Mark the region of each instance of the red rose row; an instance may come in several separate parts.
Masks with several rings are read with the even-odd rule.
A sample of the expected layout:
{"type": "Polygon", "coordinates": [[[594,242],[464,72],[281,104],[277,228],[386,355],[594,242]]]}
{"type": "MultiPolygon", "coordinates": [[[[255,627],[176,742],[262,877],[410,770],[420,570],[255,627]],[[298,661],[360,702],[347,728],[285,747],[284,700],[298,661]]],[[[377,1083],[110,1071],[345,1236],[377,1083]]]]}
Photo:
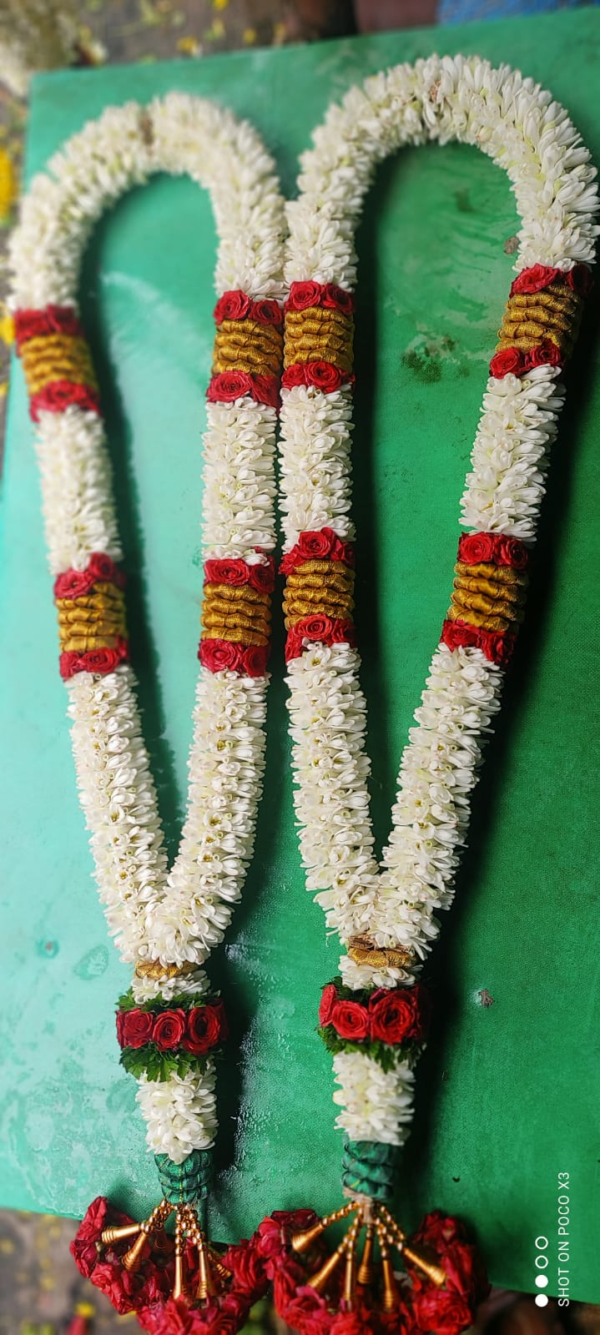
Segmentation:
{"type": "Polygon", "coordinates": [[[380,989],[371,994],[366,1003],[338,997],[336,985],[332,983],[324,987],[319,1010],[319,1022],[322,1029],[332,1026],[340,1038],[350,1041],[378,1041],[393,1045],[400,1044],[409,1040],[424,1041],[427,1035],[430,1015],[430,999],[427,990],[420,984],[410,987],[394,989],[380,989]]]}
{"type": "Polygon", "coordinates": [[[198,651],[198,658],[202,665],[212,672],[232,670],[250,677],[257,677],[265,675],[271,646],[246,646],[240,643],[218,638],[201,639],[198,651]]]}
{"type": "Polygon", "coordinates": [[[273,557],[269,555],[266,564],[262,562],[250,564],[240,558],[213,558],[206,561],[204,565],[204,579],[206,584],[213,583],[230,585],[236,587],[249,585],[257,591],[264,593],[273,593],[275,581],[275,565],[273,557]]]}
{"type": "Polygon", "coordinates": [[[561,270],[557,268],[536,264],[520,272],[511,284],[510,295],[519,294],[533,294],[547,288],[551,283],[561,280],[578,295],[584,297],[588,295],[593,282],[590,270],[585,264],[578,264],[568,271],[561,270]]]}
{"type": "Polygon", "coordinates": [[[227,291],[218,299],[213,312],[215,322],[218,326],[225,320],[236,320],[249,319],[261,324],[279,326],[283,323],[283,311],[277,300],[267,299],[253,300],[241,289],[227,291]]]}
{"type": "Polygon", "coordinates": [[[75,599],[85,595],[99,582],[109,582],[121,589],[125,587],[126,579],[125,575],[107,554],[95,552],[91,555],[87,565],[83,571],[76,570],[71,568],[57,576],[53,590],[55,598],[68,598],[75,599]]]}
{"type": "Polygon", "coordinates": [[[510,661],[515,648],[516,638],[514,632],[503,632],[489,631],[482,628],[473,626],[466,622],[445,620],[442,627],[441,642],[452,650],[462,647],[472,647],[480,649],[488,660],[501,667],[506,667],[510,661]]]}
{"type": "Polygon", "coordinates": [[[285,655],[286,663],[302,655],[305,640],[322,643],[329,646],[338,643],[347,643],[353,647],[356,642],[355,625],[349,620],[344,620],[317,613],[303,617],[289,630],[286,638],[285,655]]]}
{"type": "Polygon", "coordinates": [[[84,652],[66,651],[59,655],[59,671],[63,680],[67,680],[79,672],[85,672],[105,675],[112,672],[121,664],[129,661],[129,643],[126,638],[118,636],[114,647],[102,647],[84,652]]]}
{"type": "Polygon", "coordinates": [[[16,311],[14,317],[16,347],[20,354],[22,344],[34,338],[41,337],[51,334],[63,334],[84,339],[85,335],[74,307],[49,304],[43,308],[24,308],[16,311]]]}
{"type": "Polygon", "coordinates": [[[233,402],[247,395],[255,401],[274,408],[279,407],[279,382],[277,376],[255,374],[236,370],[229,370],[212,375],[205,395],[209,402],[233,402]]]}
{"type": "Polygon", "coordinates": [[[493,563],[497,566],[503,566],[515,569],[523,569],[528,565],[529,553],[523,542],[519,539],[499,533],[478,532],[462,534],[459,540],[458,551],[458,561],[467,564],[493,563]]]}
{"type": "Polygon", "coordinates": [[[332,283],[323,284],[310,280],[293,282],[290,286],[289,295],[283,310],[301,311],[315,307],[337,310],[344,314],[349,316],[353,314],[355,309],[355,299],[352,293],[332,283]]]}
{"type": "Polygon", "coordinates": [[[557,345],[551,340],[544,340],[541,344],[527,351],[514,347],[505,348],[499,351],[493,356],[489,366],[490,374],[493,378],[501,379],[510,374],[521,377],[534,368],[545,365],[558,366],[563,367],[565,359],[557,345]]]}
{"type": "Polygon", "coordinates": [[[118,1041],[121,1048],[138,1049],[153,1043],[160,1052],[172,1052],[178,1049],[197,1055],[205,1054],[227,1038],[228,1030],[224,1006],[221,1000],[201,1006],[194,1006],[187,1011],[181,1008],[167,1009],[157,1013],[139,1008],[118,1011],[116,1019],[118,1041]]]}
{"type": "Polygon", "coordinates": [[[300,386],[312,386],[327,394],[339,389],[345,384],[354,384],[355,378],[353,374],[342,370],[330,362],[323,360],[315,360],[304,363],[294,363],[283,372],[281,382],[282,388],[289,389],[300,386]]]}
{"type": "Polygon", "coordinates": [[[341,540],[330,527],[325,527],[318,531],[305,531],[300,534],[298,541],[282,558],[279,569],[280,573],[287,575],[309,560],[324,559],[341,562],[351,567],[354,567],[354,550],[352,544],[341,540]]]}

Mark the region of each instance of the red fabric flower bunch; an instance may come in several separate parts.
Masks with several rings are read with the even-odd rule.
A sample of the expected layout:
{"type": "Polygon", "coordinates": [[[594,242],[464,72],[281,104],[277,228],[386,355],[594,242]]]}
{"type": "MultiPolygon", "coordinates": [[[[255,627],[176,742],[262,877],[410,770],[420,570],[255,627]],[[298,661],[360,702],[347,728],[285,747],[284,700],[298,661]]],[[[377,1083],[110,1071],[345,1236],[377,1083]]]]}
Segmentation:
{"type": "Polygon", "coordinates": [[[204,565],[204,584],[216,583],[239,587],[247,585],[262,593],[273,593],[275,578],[275,566],[273,557],[268,555],[266,563],[262,562],[250,564],[240,558],[213,558],[206,561],[204,565]]]}
{"type": "Polygon", "coordinates": [[[263,676],[266,671],[271,646],[244,645],[240,643],[218,638],[199,641],[198,658],[202,665],[212,672],[227,670],[234,671],[252,677],[263,676]]]}
{"type": "Polygon", "coordinates": [[[519,294],[533,294],[543,290],[556,280],[561,280],[576,293],[583,297],[587,296],[592,286],[591,272],[586,264],[577,264],[570,270],[566,271],[540,264],[536,264],[519,272],[511,286],[510,295],[519,294]]]}
{"type": "Polygon", "coordinates": [[[305,363],[295,363],[287,367],[282,376],[281,383],[283,388],[289,389],[304,385],[318,389],[325,393],[330,393],[339,389],[345,384],[354,384],[355,378],[353,374],[342,370],[333,364],[321,359],[316,359],[305,363]]]}
{"type": "Polygon", "coordinates": [[[278,302],[271,299],[261,299],[254,301],[241,289],[225,291],[216,303],[213,313],[216,325],[220,325],[225,320],[232,320],[251,319],[260,324],[279,326],[283,323],[283,312],[278,302]]]}
{"type": "Polygon", "coordinates": [[[464,1227],[460,1222],[437,1211],[426,1216],[411,1242],[430,1254],[446,1272],[446,1281],[440,1289],[413,1266],[408,1266],[409,1281],[398,1285],[398,1300],[392,1312],[382,1312],[377,1291],[359,1286],[351,1310],[345,1310],[340,1270],[336,1271],[324,1294],[318,1294],[307,1282],[309,1275],[319,1269],[327,1253],[321,1238],[311,1252],[298,1256],[290,1246],[293,1232],[309,1229],[318,1219],[312,1210],[293,1212],[276,1212],[261,1223],[256,1236],[258,1253],[263,1257],[266,1270],[273,1283],[275,1306],[278,1313],[299,1335],[399,1335],[458,1335],[472,1324],[477,1306],[488,1295],[489,1285],[476,1249],[468,1240],[464,1227]]]}
{"type": "Polygon", "coordinates": [[[248,395],[258,402],[277,409],[279,402],[278,377],[264,374],[253,374],[239,370],[229,370],[212,375],[205,395],[209,402],[233,402],[248,395]]]}
{"type": "Polygon", "coordinates": [[[321,284],[313,280],[295,281],[290,285],[289,296],[285,306],[285,310],[300,311],[318,306],[328,309],[333,309],[349,316],[354,313],[355,305],[355,299],[352,293],[332,283],[321,284]]]}
{"type": "Polygon", "coordinates": [[[114,562],[111,557],[104,553],[93,552],[85,569],[81,571],[70,568],[56,577],[53,590],[55,599],[75,599],[81,596],[88,594],[99,581],[112,583],[119,588],[124,588],[126,581],[125,575],[114,562]]]}
{"type": "Polygon", "coordinates": [[[493,356],[489,368],[491,377],[501,379],[510,374],[521,377],[531,370],[539,366],[546,365],[563,367],[564,363],[563,355],[557,345],[552,340],[548,339],[542,341],[539,345],[529,350],[512,347],[502,349],[493,356]]]}
{"type": "Polygon", "coordinates": [[[466,1230],[461,1222],[438,1211],[426,1215],[411,1241],[434,1253],[446,1274],[445,1285],[440,1289],[426,1279],[421,1272],[407,1264],[412,1284],[412,1306],[417,1328],[424,1332],[433,1332],[437,1335],[457,1335],[472,1324],[477,1307],[488,1295],[490,1288],[480,1256],[474,1245],[468,1241],[466,1230]]]}
{"type": "Polygon", "coordinates": [[[172,1052],[180,1050],[196,1055],[204,1055],[225,1040],[228,1034],[227,1022],[223,1002],[219,999],[201,1006],[194,1006],[187,1010],[180,1008],[164,1009],[157,1012],[137,1007],[119,1010],[116,1017],[118,1042],[121,1048],[140,1049],[152,1043],[160,1052],[172,1052]]]}
{"type": "Polygon", "coordinates": [[[517,637],[511,631],[501,632],[489,631],[479,627],[475,627],[460,620],[453,621],[444,620],[442,628],[441,640],[449,649],[454,650],[460,647],[475,647],[481,649],[487,659],[501,667],[507,667],[512,657],[517,637]]]}
{"type": "Polygon", "coordinates": [[[325,527],[320,530],[302,532],[299,536],[298,541],[282,558],[279,569],[280,573],[287,575],[309,560],[324,559],[342,563],[350,567],[354,567],[354,550],[352,544],[341,540],[331,527],[325,527]]]}
{"type": "Polygon", "coordinates": [[[410,1041],[421,1042],[426,1039],[430,1016],[430,1000],[428,991],[420,984],[410,987],[391,989],[378,989],[362,1000],[339,994],[337,985],[331,982],[323,990],[319,1011],[319,1022],[322,1029],[332,1028],[340,1039],[352,1042],[381,1042],[392,1045],[398,1045],[410,1041]]]}
{"type": "Polygon", "coordinates": [[[59,655],[59,669],[61,677],[66,680],[81,671],[91,672],[104,674],[112,672],[120,663],[129,661],[129,642],[125,637],[117,636],[114,647],[104,647],[83,652],[75,651],[65,651],[59,655]]]}
{"type": "MultiPolygon", "coordinates": [[[[222,1257],[223,1265],[232,1273],[228,1287],[208,1304],[198,1309],[190,1308],[184,1300],[175,1300],[170,1296],[174,1278],[173,1240],[163,1232],[158,1246],[150,1236],[140,1269],[132,1274],[122,1265],[122,1257],[131,1245],[131,1237],[102,1247],[101,1236],[104,1229],[133,1223],[130,1217],[113,1209],[105,1198],[99,1196],[90,1206],[71,1246],[71,1251],[79,1271],[106,1295],[120,1315],[135,1311],[141,1327],[155,1335],[237,1335],[244,1325],[251,1307],[266,1291],[268,1283],[263,1259],[258,1247],[258,1235],[229,1249],[222,1257]]],[[[188,1245],[184,1259],[189,1293],[195,1292],[198,1276],[197,1253],[188,1245]]]]}
{"type": "Polygon", "coordinates": [[[319,642],[329,646],[338,643],[347,643],[353,646],[356,641],[354,624],[349,620],[330,617],[324,614],[318,613],[301,618],[289,631],[286,638],[285,659],[287,663],[301,655],[306,641],[313,642],[319,642]]]}
{"type": "Polygon", "coordinates": [[[459,540],[458,551],[458,561],[465,564],[493,563],[498,566],[505,566],[517,569],[525,569],[529,560],[529,554],[525,545],[520,539],[500,533],[484,532],[462,534],[459,540]]]}
{"type": "Polygon", "coordinates": [[[75,337],[84,337],[84,332],[74,307],[49,304],[42,309],[26,308],[17,310],[14,317],[17,351],[20,355],[22,344],[34,338],[57,333],[75,337]]]}

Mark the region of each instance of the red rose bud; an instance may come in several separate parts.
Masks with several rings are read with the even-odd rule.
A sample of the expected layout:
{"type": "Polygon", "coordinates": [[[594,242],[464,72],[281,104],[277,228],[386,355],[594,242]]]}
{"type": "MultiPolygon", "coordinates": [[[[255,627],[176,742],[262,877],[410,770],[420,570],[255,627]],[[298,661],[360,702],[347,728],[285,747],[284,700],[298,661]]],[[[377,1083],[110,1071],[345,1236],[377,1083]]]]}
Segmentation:
{"type": "Polygon", "coordinates": [[[569,287],[581,297],[587,297],[593,286],[593,281],[590,269],[584,264],[578,264],[566,273],[566,281],[569,287]]]}
{"type": "Polygon", "coordinates": [[[319,283],[312,281],[298,281],[291,284],[286,308],[294,310],[301,310],[316,306],[320,304],[322,287],[319,283]]]}
{"type": "Polygon", "coordinates": [[[360,1003],[349,1001],[337,1001],[332,1009],[331,1020],[336,1031],[340,1037],[349,1040],[361,1040],[367,1037],[369,1032],[369,1016],[366,1009],[360,1003]]]}
{"type": "Polygon", "coordinates": [[[421,1039],[424,1035],[419,1013],[419,995],[416,987],[375,992],[370,999],[369,1006],[370,1035],[372,1039],[391,1044],[398,1044],[411,1039],[421,1039]]]}
{"type": "Polygon", "coordinates": [[[187,1024],[185,1036],[181,1046],[187,1051],[196,1055],[202,1055],[216,1046],[218,1042],[227,1036],[227,1027],[223,1003],[219,1001],[205,1006],[191,1008],[187,1015],[187,1024]]]}
{"type": "Polygon", "coordinates": [[[306,379],[305,368],[303,364],[293,364],[284,370],[281,380],[282,387],[286,389],[290,389],[306,384],[306,379]]]}
{"type": "Polygon", "coordinates": [[[235,643],[220,639],[207,639],[200,642],[198,657],[203,666],[213,672],[225,670],[239,670],[242,662],[242,647],[239,643],[235,643]]]}
{"type": "Polygon", "coordinates": [[[355,299],[352,293],[332,283],[328,283],[323,287],[321,304],[324,308],[335,309],[349,316],[353,314],[355,307],[355,299]]]}
{"type": "Polygon", "coordinates": [[[262,324],[280,326],[283,322],[283,311],[279,304],[276,300],[262,299],[252,303],[250,314],[253,319],[262,324]]]}
{"type": "Polygon", "coordinates": [[[251,378],[250,392],[255,401],[274,408],[279,407],[279,381],[277,376],[258,374],[254,374],[251,378]]]}
{"type": "Polygon", "coordinates": [[[459,562],[467,564],[476,564],[493,562],[495,551],[495,535],[491,533],[480,532],[473,534],[462,534],[459,540],[458,555],[459,562]]]}
{"type": "Polygon", "coordinates": [[[251,308],[251,299],[240,289],[225,292],[217,302],[213,313],[216,324],[221,324],[225,319],[234,320],[245,318],[251,308]]]}
{"type": "Polygon", "coordinates": [[[337,992],[334,984],[327,984],[323,990],[318,1014],[320,1027],[325,1027],[331,1023],[333,1009],[337,999],[337,992]]]}
{"type": "Polygon", "coordinates": [[[117,1018],[117,1033],[119,1038],[119,1027],[122,1037],[118,1039],[123,1047],[139,1048],[151,1041],[153,1026],[153,1016],[150,1012],[135,1008],[127,1011],[119,1012],[117,1018]]]}
{"type": "Polygon", "coordinates": [[[324,360],[315,360],[305,364],[306,383],[314,386],[324,392],[332,392],[340,388],[348,376],[337,367],[324,360]]]}
{"type": "Polygon", "coordinates": [[[209,402],[233,402],[251,392],[253,387],[251,374],[240,371],[225,371],[212,376],[207,389],[206,396],[209,402]]]}
{"type": "Polygon", "coordinates": [[[329,556],[336,539],[335,533],[329,528],[317,531],[304,531],[299,536],[297,546],[298,554],[306,559],[321,559],[329,556]]]}
{"type": "Polygon", "coordinates": [[[562,366],[565,361],[558,346],[551,340],[544,340],[540,345],[530,350],[526,355],[527,369],[532,369],[543,365],[562,366]]]}
{"type": "Polygon", "coordinates": [[[491,376],[495,378],[503,378],[510,373],[518,377],[524,374],[527,369],[527,365],[525,357],[521,350],[516,348],[506,348],[496,353],[491,360],[489,368],[491,376]]]}
{"type": "Polygon", "coordinates": [[[243,649],[240,667],[243,672],[248,676],[254,678],[262,676],[266,673],[268,660],[271,647],[267,646],[249,646],[243,649]]]}
{"type": "Polygon", "coordinates": [[[152,1040],[161,1051],[169,1051],[179,1046],[186,1030],[186,1012],[180,1008],[176,1010],[166,1010],[153,1017],[152,1040]]]}
{"type": "Polygon", "coordinates": [[[273,593],[275,581],[275,566],[273,557],[269,556],[266,563],[261,561],[254,563],[248,565],[248,584],[259,592],[268,593],[273,593]]]}
{"type": "Polygon", "coordinates": [[[508,566],[514,569],[523,569],[528,565],[529,553],[523,542],[518,539],[500,534],[496,536],[495,553],[495,558],[497,566],[508,566]]]}
{"type": "Polygon", "coordinates": [[[249,568],[246,562],[238,558],[224,559],[213,558],[206,561],[204,565],[204,575],[206,583],[225,583],[232,586],[241,586],[249,582],[249,568]]]}
{"type": "Polygon", "coordinates": [[[532,294],[540,291],[547,287],[558,278],[564,276],[560,269],[538,264],[524,270],[516,277],[511,286],[510,293],[532,294]]]}

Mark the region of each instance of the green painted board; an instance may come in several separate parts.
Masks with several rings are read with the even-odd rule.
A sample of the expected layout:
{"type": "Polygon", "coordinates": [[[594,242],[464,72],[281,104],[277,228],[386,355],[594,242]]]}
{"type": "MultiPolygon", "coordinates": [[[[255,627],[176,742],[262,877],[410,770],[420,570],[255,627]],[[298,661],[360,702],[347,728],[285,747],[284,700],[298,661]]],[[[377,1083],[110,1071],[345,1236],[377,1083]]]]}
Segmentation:
{"type": "MultiPolygon", "coordinates": [[[[490,745],[455,903],[427,972],[438,1002],[433,1036],[419,1073],[416,1124],[405,1158],[399,1214],[407,1224],[435,1205],[464,1214],[477,1227],[495,1283],[533,1290],[537,1237],[548,1237],[550,1294],[557,1288],[557,1174],[568,1172],[573,1226],[568,1267],[571,1297],[599,1302],[600,1186],[600,1016],[598,895],[597,518],[600,506],[600,379],[594,321],[595,303],[584,328],[550,480],[527,621],[507,690],[500,732],[490,745]],[[483,988],[495,999],[487,1008],[478,999],[483,988]]],[[[138,1213],[156,1200],[156,1184],[131,1081],[119,1069],[113,1031],[113,1002],[129,980],[108,940],[90,874],[91,863],[75,789],[39,511],[39,492],[21,370],[11,383],[0,582],[4,649],[0,662],[3,847],[0,1026],[4,1069],[0,1114],[1,1204],[80,1216],[92,1196],[104,1191],[138,1213]]],[[[360,231],[355,469],[359,542],[358,624],[364,651],[377,837],[384,841],[398,761],[448,600],[457,538],[459,501],[490,357],[512,270],[505,246],[517,218],[505,176],[474,150],[450,146],[407,151],[381,168],[360,231]]],[[[95,236],[83,280],[84,313],[97,356],[113,451],[130,581],[130,618],[145,721],[169,835],[176,842],[184,797],[201,589],[199,512],[203,397],[211,356],[215,237],[207,197],[188,181],[159,180],[122,201],[95,236]]],[[[256,858],[226,946],[211,966],[234,1014],[234,1036],[220,1084],[221,1135],[213,1232],[222,1238],[247,1233],[269,1209],[311,1203],[322,1212],[339,1203],[340,1135],[333,1130],[331,1061],[314,1034],[319,988],[336,970],[338,946],[324,938],[322,913],[305,893],[294,836],[279,626],[269,713],[268,769],[256,858]]],[[[375,69],[434,50],[474,52],[523,67],[565,103],[600,162],[597,98],[600,11],[584,10],[534,19],[386,35],[310,47],[251,52],[204,61],[45,75],[34,86],[28,149],[29,173],[105,104],[182,89],[218,99],[252,118],[279,162],[285,189],[293,190],[297,158],[330,99],[375,69]]]]}

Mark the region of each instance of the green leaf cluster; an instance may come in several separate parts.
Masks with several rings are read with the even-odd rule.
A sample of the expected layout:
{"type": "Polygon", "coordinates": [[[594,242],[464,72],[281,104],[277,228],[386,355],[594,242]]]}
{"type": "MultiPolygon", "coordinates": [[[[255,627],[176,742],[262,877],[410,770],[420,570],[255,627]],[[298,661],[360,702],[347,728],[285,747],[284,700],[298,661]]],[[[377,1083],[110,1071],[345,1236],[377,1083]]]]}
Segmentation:
{"type": "Polygon", "coordinates": [[[209,997],[192,994],[176,995],[167,1002],[160,995],[143,1002],[137,1002],[134,997],[132,988],[120,997],[118,1003],[119,1010],[124,1011],[135,1009],[156,1013],[162,1012],[166,1009],[183,1009],[187,1011],[195,1007],[202,1007],[217,1001],[219,994],[214,994],[209,997]]]}
{"type": "Polygon", "coordinates": [[[171,1052],[162,1052],[151,1042],[137,1049],[129,1048],[122,1049],[120,1061],[125,1070],[137,1078],[146,1073],[148,1080],[165,1081],[173,1074],[184,1077],[191,1068],[200,1074],[206,1067],[206,1057],[179,1050],[171,1052]]]}
{"type": "Polygon", "coordinates": [[[415,1065],[423,1049],[423,1045],[409,1039],[403,1044],[390,1045],[378,1040],[360,1040],[355,1041],[342,1038],[331,1024],[318,1030],[320,1036],[325,1046],[331,1053],[350,1052],[362,1053],[374,1059],[382,1068],[386,1072],[393,1070],[398,1063],[408,1061],[411,1067],[415,1065]]]}

